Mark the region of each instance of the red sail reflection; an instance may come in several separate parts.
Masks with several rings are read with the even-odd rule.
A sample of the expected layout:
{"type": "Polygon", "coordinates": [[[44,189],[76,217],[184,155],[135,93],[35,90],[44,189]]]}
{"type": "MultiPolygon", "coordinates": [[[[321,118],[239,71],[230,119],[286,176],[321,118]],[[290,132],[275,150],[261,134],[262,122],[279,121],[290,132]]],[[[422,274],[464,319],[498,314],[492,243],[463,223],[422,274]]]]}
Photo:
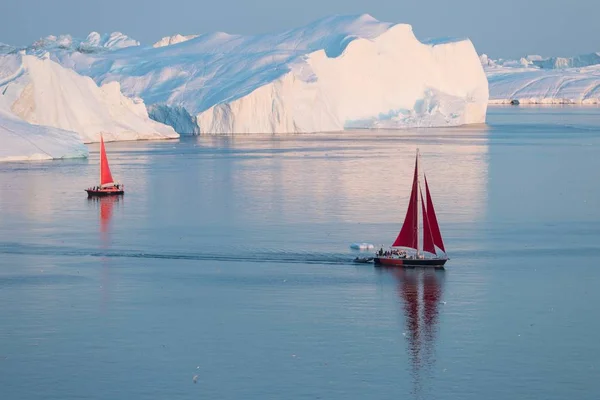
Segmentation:
{"type": "Polygon", "coordinates": [[[106,249],[110,246],[111,226],[115,205],[119,203],[122,199],[118,196],[108,196],[104,197],[89,197],[88,201],[90,205],[97,206],[99,213],[99,228],[102,244],[102,248],[106,249]]]}
{"type": "Polygon", "coordinates": [[[414,393],[418,398],[422,390],[422,380],[431,372],[435,362],[435,344],[440,304],[443,292],[444,270],[390,269],[398,281],[398,293],[402,300],[406,326],[405,336],[408,343],[409,358],[411,363],[411,373],[413,377],[414,393]]]}
{"type": "Polygon", "coordinates": [[[108,246],[110,237],[110,226],[113,214],[113,210],[114,206],[119,200],[119,196],[107,196],[99,198],[100,218],[100,230],[104,247],[106,248],[108,246]]]}
{"type": "MultiPolygon", "coordinates": [[[[115,205],[118,204],[121,198],[117,196],[108,196],[104,197],[92,197],[88,198],[88,201],[98,206],[99,212],[99,225],[101,248],[105,251],[110,249],[111,241],[112,219],[115,205]]],[[[103,306],[106,306],[108,301],[110,277],[109,274],[110,271],[109,258],[104,256],[101,258],[102,266],[102,288],[103,306]]]]}

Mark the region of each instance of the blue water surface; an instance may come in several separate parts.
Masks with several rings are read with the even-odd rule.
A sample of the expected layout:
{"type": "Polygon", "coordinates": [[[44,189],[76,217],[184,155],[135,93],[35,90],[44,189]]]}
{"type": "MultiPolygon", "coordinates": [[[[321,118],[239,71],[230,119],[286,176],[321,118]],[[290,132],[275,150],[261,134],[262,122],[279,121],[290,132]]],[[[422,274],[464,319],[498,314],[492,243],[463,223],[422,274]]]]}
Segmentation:
{"type": "Polygon", "coordinates": [[[177,141],[107,144],[113,175],[126,185],[124,198],[88,200],[83,189],[98,182],[98,146],[92,144],[90,160],[0,164],[0,398],[5,399],[539,399],[600,399],[600,327],[598,307],[600,300],[600,109],[590,107],[490,108],[487,125],[404,131],[351,131],[343,133],[270,136],[187,137],[177,141]],[[409,195],[415,151],[419,147],[450,259],[446,271],[382,270],[350,262],[358,254],[348,248],[355,241],[389,246],[400,229],[409,195]]]}

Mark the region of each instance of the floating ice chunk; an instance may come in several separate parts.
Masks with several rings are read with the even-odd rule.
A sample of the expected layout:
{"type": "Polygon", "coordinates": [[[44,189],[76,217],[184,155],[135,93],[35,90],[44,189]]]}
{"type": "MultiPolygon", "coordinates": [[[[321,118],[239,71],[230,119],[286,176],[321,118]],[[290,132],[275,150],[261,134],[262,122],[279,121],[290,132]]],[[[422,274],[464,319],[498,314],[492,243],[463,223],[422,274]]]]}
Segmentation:
{"type": "Polygon", "coordinates": [[[365,243],[352,243],[350,246],[351,249],[358,250],[370,250],[374,249],[374,245],[373,244],[365,243]]]}
{"type": "Polygon", "coordinates": [[[87,148],[76,133],[50,127],[38,125],[33,125],[9,115],[5,114],[0,109],[0,162],[19,161],[48,160],[66,158],[80,158],[87,157],[88,153],[87,148]]]}

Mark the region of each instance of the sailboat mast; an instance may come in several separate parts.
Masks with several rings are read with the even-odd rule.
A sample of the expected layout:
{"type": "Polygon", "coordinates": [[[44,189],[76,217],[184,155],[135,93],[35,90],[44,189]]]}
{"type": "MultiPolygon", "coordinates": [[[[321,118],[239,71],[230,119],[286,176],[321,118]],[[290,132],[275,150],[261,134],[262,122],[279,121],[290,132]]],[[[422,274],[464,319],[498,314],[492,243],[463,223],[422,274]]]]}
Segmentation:
{"type": "Polygon", "coordinates": [[[101,142],[100,149],[100,177],[99,182],[101,187],[102,185],[103,168],[103,164],[102,160],[105,155],[104,156],[105,150],[104,146],[103,137],[101,133],[100,135],[101,142]]]}
{"type": "MultiPolygon", "coordinates": [[[[420,201],[422,201],[421,197],[418,192],[417,195],[417,230],[416,234],[417,240],[417,258],[418,258],[421,252],[421,248],[422,244],[420,243],[419,224],[420,206],[421,208],[420,201]]],[[[417,179],[417,187],[419,190],[420,186],[420,178],[419,169],[420,153],[418,147],[417,149],[416,165],[417,179]]]]}

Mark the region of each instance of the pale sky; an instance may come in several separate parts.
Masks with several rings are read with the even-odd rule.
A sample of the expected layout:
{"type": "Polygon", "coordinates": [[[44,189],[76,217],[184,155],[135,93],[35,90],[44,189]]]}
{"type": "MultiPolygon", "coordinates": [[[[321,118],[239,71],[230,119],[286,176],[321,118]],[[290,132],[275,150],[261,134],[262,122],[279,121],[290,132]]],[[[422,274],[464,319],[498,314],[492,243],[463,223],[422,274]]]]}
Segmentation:
{"type": "Polygon", "coordinates": [[[151,44],[164,36],[176,34],[197,34],[218,31],[243,34],[257,34],[297,27],[331,14],[358,14],[367,13],[382,21],[410,23],[419,39],[442,37],[468,37],[473,41],[479,53],[486,53],[494,58],[512,58],[530,54],[569,56],[600,51],[597,20],[600,15],[600,0],[434,0],[414,1],[392,0],[300,0],[296,1],[260,0],[105,0],[97,1],[75,0],[1,0],[0,42],[14,45],[27,45],[43,36],[68,33],[78,37],[85,37],[91,30],[103,33],[120,31],[145,44],[151,44]]]}

